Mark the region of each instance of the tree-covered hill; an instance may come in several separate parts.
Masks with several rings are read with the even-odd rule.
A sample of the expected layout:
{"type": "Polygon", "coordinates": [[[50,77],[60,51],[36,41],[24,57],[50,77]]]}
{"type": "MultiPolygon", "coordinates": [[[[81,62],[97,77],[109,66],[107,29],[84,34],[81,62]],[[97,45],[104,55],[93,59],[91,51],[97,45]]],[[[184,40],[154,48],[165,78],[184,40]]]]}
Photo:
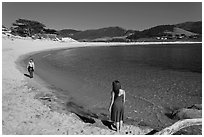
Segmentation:
{"type": "Polygon", "coordinates": [[[62,29],[64,30],[60,30],[56,33],[62,37],[71,37],[77,33],[80,33],[82,31],[71,29],[62,29]]]}
{"type": "MultiPolygon", "coordinates": [[[[8,30],[11,30],[11,34],[16,35],[23,37],[29,37],[42,38],[42,36],[51,35],[60,39],[63,38],[69,37],[76,40],[81,41],[97,41],[112,42],[116,41],[118,42],[137,41],[142,39],[142,41],[148,40],[152,41],[159,40],[174,40],[181,39],[185,40],[194,39],[201,40],[202,32],[202,21],[194,22],[187,22],[178,24],[168,25],[160,25],[147,29],[140,31],[131,30],[127,30],[117,26],[115,27],[109,27],[96,29],[92,29],[83,31],[71,29],[68,29],[58,30],[46,28],[47,27],[43,24],[37,21],[30,20],[24,19],[18,19],[12,24],[13,26],[8,30]]],[[[5,29],[5,26],[2,26],[2,29],[5,29]]]]}
{"type": "Polygon", "coordinates": [[[187,37],[201,37],[202,33],[202,22],[185,22],[187,23],[183,23],[172,25],[160,25],[155,27],[149,28],[151,29],[146,29],[142,31],[135,31],[135,33],[127,37],[128,39],[133,40],[137,40],[143,38],[150,38],[161,37],[165,37],[169,39],[175,38],[179,38],[184,37],[187,39],[187,37]]]}
{"type": "Polygon", "coordinates": [[[98,38],[109,37],[124,36],[126,32],[126,30],[122,28],[118,27],[110,27],[106,28],[96,29],[91,30],[87,30],[76,33],[71,37],[77,40],[83,39],[87,39],[92,40],[98,38]]]}
{"type": "Polygon", "coordinates": [[[202,34],[202,21],[197,21],[199,22],[187,22],[174,25],[179,28],[181,28],[188,31],[199,34],[202,34]]]}

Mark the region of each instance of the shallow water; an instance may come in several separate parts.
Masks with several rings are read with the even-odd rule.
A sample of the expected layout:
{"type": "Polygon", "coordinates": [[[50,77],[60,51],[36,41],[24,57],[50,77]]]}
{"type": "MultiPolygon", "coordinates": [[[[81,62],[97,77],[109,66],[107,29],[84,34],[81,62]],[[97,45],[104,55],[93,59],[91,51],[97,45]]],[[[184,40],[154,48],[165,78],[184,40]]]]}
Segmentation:
{"type": "Polygon", "coordinates": [[[108,107],[110,102],[111,82],[116,79],[120,81],[127,95],[126,99],[125,112],[126,122],[133,124],[148,125],[156,129],[160,129],[175,122],[164,115],[173,109],[190,106],[197,103],[202,103],[202,49],[201,44],[189,44],[185,45],[158,45],[136,46],[95,47],[71,49],[65,49],[61,50],[44,52],[33,55],[37,69],[35,73],[52,86],[61,89],[58,93],[67,104],[69,110],[83,114],[101,118],[109,118],[108,107]]]}

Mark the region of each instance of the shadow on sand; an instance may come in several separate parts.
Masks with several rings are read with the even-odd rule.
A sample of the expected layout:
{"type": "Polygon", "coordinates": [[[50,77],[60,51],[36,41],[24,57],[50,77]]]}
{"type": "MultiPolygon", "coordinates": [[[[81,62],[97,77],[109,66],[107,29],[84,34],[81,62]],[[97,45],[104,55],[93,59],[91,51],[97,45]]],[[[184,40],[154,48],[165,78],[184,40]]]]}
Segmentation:
{"type": "MultiPolygon", "coordinates": [[[[92,118],[80,115],[76,113],[75,113],[83,122],[88,123],[94,124],[95,123],[99,121],[96,121],[92,118]]],[[[107,127],[111,130],[116,130],[116,126],[113,124],[114,123],[107,120],[100,120],[103,125],[107,127]]]]}
{"type": "Polygon", "coordinates": [[[67,102],[67,105],[68,111],[72,111],[71,112],[76,114],[83,122],[92,124],[97,123],[100,121],[100,123],[101,123],[105,126],[111,130],[116,130],[116,128],[113,123],[114,122],[110,122],[107,118],[104,118],[105,114],[98,114],[97,116],[97,114],[85,109],[84,107],[80,106],[73,102],[67,102]]]}
{"type": "Polygon", "coordinates": [[[26,74],[23,75],[30,78],[31,78],[30,75],[26,74]]]}
{"type": "Polygon", "coordinates": [[[103,124],[104,125],[108,127],[108,128],[112,130],[116,130],[116,126],[113,124],[114,123],[106,120],[101,120],[101,121],[103,124]]]}

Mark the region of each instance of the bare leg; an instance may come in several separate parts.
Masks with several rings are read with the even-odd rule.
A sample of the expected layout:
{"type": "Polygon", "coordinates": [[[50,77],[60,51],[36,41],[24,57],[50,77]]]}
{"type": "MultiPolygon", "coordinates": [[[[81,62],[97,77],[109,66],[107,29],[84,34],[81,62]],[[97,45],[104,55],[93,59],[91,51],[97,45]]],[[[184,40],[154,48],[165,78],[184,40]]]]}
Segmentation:
{"type": "Polygon", "coordinates": [[[33,71],[30,71],[30,78],[33,78],[33,71]]]}
{"type": "Polygon", "coordinates": [[[120,127],[119,122],[116,122],[117,132],[121,131],[120,130],[120,127]]]}
{"type": "Polygon", "coordinates": [[[123,121],[120,121],[120,129],[121,129],[123,125],[123,121]]]}

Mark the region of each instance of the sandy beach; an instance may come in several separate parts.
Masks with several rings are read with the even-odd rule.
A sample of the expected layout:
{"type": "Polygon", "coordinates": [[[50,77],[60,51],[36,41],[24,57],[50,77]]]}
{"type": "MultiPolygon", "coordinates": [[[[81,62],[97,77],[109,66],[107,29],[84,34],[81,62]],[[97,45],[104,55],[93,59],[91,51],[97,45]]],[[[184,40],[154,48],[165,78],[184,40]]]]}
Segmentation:
{"type": "MultiPolygon", "coordinates": [[[[70,43],[63,43],[51,41],[43,40],[44,41],[38,40],[34,41],[30,39],[12,39],[5,37],[2,40],[2,134],[8,135],[24,135],[22,134],[32,135],[36,134],[38,135],[45,134],[43,135],[54,134],[85,134],[92,135],[90,134],[99,135],[110,135],[119,134],[111,130],[100,121],[98,121],[94,124],[84,123],[79,117],[72,113],[66,113],[54,111],[53,106],[57,106],[55,102],[53,96],[51,103],[46,103],[46,101],[41,101],[36,97],[39,93],[44,95],[50,93],[49,89],[40,82],[38,78],[30,79],[24,76],[22,72],[22,68],[17,65],[18,59],[23,57],[23,55],[33,52],[38,52],[44,50],[60,48],[69,48],[85,46],[91,46],[90,44],[70,43]]],[[[120,134],[145,134],[153,130],[147,127],[141,128],[133,126],[125,125],[123,130],[120,134]]],[[[93,44],[93,46],[97,44],[93,44]]]]}

